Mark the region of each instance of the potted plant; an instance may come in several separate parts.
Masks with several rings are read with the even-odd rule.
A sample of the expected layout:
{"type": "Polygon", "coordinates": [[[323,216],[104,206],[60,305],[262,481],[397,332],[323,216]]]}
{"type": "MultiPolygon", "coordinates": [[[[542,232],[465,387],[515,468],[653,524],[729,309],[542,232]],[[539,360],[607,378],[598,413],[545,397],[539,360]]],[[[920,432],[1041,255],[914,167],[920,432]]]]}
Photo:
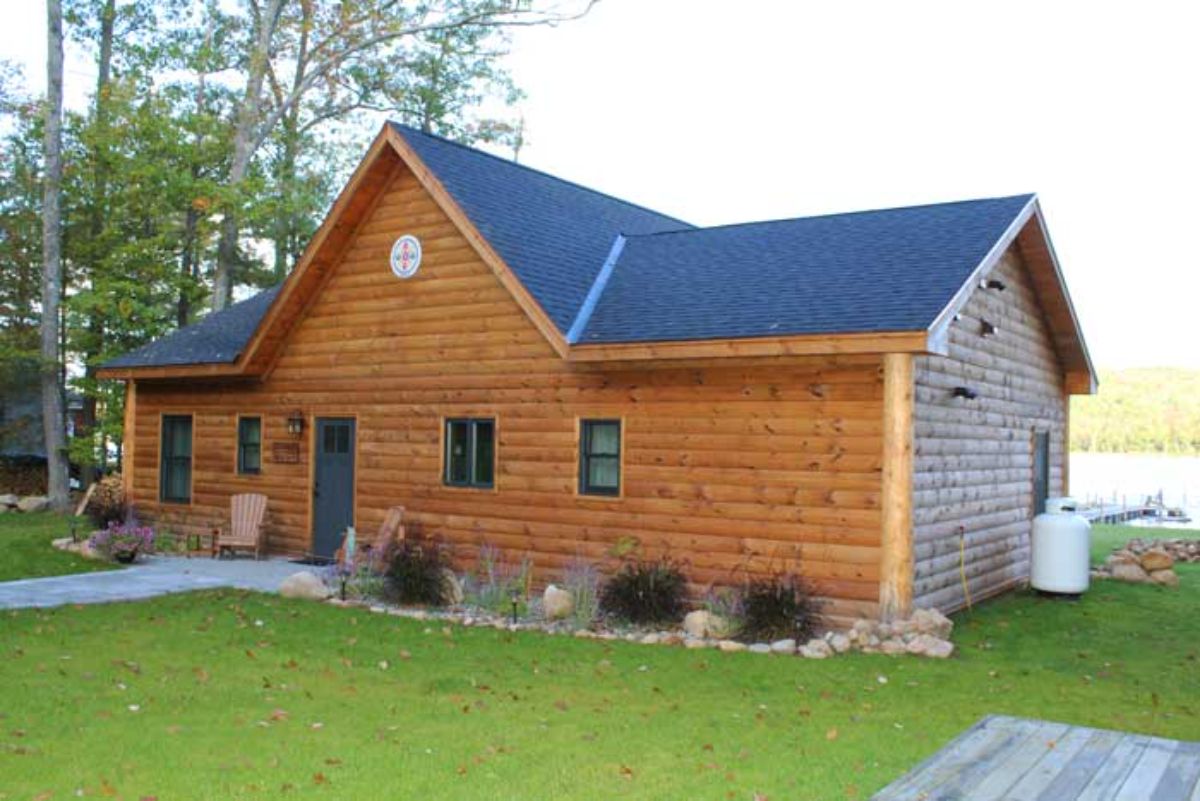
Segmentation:
{"type": "Polygon", "coordinates": [[[122,523],[112,520],[106,528],[94,533],[88,541],[91,548],[109,558],[124,564],[129,564],[135,561],[139,554],[153,553],[155,534],[151,527],[138,525],[134,523],[122,523]]]}

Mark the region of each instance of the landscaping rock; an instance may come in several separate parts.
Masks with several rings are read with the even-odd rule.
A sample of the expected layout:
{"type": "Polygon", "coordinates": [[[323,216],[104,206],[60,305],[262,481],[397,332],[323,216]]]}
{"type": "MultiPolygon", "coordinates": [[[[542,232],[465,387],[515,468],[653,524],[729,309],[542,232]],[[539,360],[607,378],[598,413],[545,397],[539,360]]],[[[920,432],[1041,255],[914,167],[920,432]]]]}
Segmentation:
{"type": "Polygon", "coordinates": [[[642,644],[651,645],[659,644],[661,640],[660,636],[656,633],[649,633],[640,638],[639,642],[642,644]]]}
{"type": "Polygon", "coordinates": [[[691,612],[684,618],[683,629],[690,637],[705,638],[722,638],[729,635],[729,623],[722,617],[706,610],[697,610],[691,612]]]}
{"type": "Polygon", "coordinates": [[[709,643],[707,640],[696,638],[689,638],[685,640],[684,644],[687,649],[700,649],[709,647],[709,643]]]}
{"type": "Polygon", "coordinates": [[[920,634],[913,638],[906,646],[907,653],[934,658],[947,658],[952,655],[954,648],[953,643],[929,634],[920,634]]]}
{"type": "Polygon", "coordinates": [[[0,507],[16,507],[20,499],[17,495],[11,494],[0,495],[0,507]]]}
{"type": "Polygon", "coordinates": [[[752,653],[761,654],[766,654],[771,653],[771,646],[766,643],[755,643],[748,646],[747,650],[752,653]]]}
{"type": "Polygon", "coordinates": [[[559,620],[571,616],[574,610],[574,599],[571,593],[550,583],[544,591],[542,604],[545,617],[550,620],[559,620]]]}
{"type": "Polygon", "coordinates": [[[16,505],[18,511],[25,513],[32,513],[45,511],[50,508],[50,502],[48,498],[44,496],[29,496],[19,499],[16,505]]]}
{"type": "Polygon", "coordinates": [[[775,641],[770,644],[770,649],[773,653],[782,654],[794,654],[796,650],[796,640],[788,638],[775,641]]]}
{"type": "Polygon", "coordinates": [[[1177,587],[1179,584],[1179,578],[1173,569],[1162,569],[1150,571],[1149,576],[1152,581],[1162,586],[1177,587]]]}
{"type": "Polygon", "coordinates": [[[747,644],[732,640],[722,640],[718,642],[718,648],[723,652],[738,652],[747,650],[747,644]]]}
{"type": "Polygon", "coordinates": [[[935,609],[918,609],[912,616],[911,620],[915,627],[916,634],[929,634],[942,639],[949,638],[953,629],[953,622],[939,611],[935,609]]]}
{"type": "Polygon", "coordinates": [[[834,654],[834,650],[830,644],[823,639],[815,638],[810,640],[799,649],[801,655],[807,658],[826,658],[834,654]]]}
{"type": "Polygon", "coordinates": [[[446,601],[448,605],[454,606],[462,604],[464,595],[462,583],[458,576],[451,570],[447,568],[443,572],[443,578],[446,588],[446,601]]]}
{"type": "Polygon", "coordinates": [[[310,571],[302,571],[293,574],[284,579],[279,588],[279,593],[282,597],[315,600],[326,600],[331,594],[329,589],[319,577],[310,571]]]}
{"type": "Polygon", "coordinates": [[[1140,563],[1142,568],[1151,573],[1172,568],[1174,564],[1174,559],[1167,551],[1161,548],[1154,548],[1145,552],[1140,555],[1140,563]]]}
{"type": "Polygon", "coordinates": [[[889,638],[881,643],[879,647],[879,652],[890,655],[895,655],[907,653],[907,647],[902,639],[894,638],[889,638]]]}
{"type": "Polygon", "coordinates": [[[828,638],[828,643],[835,653],[844,653],[851,649],[851,641],[848,635],[837,633],[828,638]]]}
{"type": "Polygon", "coordinates": [[[1106,560],[1105,564],[1111,567],[1120,564],[1140,564],[1139,558],[1134,554],[1126,550],[1118,550],[1108,556],[1106,560]]]}
{"type": "Polygon", "coordinates": [[[1110,573],[1113,579],[1130,582],[1139,583],[1146,583],[1151,581],[1149,574],[1138,564],[1121,562],[1110,566],[1110,573]]]}

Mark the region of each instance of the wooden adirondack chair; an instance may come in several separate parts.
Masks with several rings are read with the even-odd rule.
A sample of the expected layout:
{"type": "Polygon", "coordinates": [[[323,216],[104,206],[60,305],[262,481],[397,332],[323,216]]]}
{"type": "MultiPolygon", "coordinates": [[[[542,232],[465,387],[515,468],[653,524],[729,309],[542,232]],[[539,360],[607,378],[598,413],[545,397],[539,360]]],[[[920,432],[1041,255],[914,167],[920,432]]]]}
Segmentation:
{"type": "Polygon", "coordinates": [[[229,529],[218,528],[213,531],[212,558],[218,558],[223,551],[253,550],[256,559],[260,558],[263,545],[263,525],[268,497],[260,494],[239,494],[231,497],[231,523],[229,529]]]}
{"type": "MultiPolygon", "coordinates": [[[[390,545],[405,538],[405,532],[403,524],[404,506],[394,506],[389,508],[385,517],[375,537],[371,542],[360,544],[359,549],[369,556],[381,555],[385,553],[390,545]]],[[[345,563],[344,539],[343,546],[338,549],[335,555],[336,562],[340,565],[345,563]]]]}

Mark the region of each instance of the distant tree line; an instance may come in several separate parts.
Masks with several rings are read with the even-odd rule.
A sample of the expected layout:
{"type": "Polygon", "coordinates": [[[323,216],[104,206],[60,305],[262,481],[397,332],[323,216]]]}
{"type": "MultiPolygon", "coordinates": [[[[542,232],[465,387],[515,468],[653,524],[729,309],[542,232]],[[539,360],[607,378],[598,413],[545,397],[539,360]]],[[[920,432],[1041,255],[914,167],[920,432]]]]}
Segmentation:
{"type": "MultiPolygon", "coordinates": [[[[121,440],[121,386],[95,379],[98,364],[224,306],[237,296],[284,279],[377,127],[380,113],[465,143],[492,142],[519,152],[524,128],[513,104],[522,97],[502,62],[515,27],[552,24],[585,14],[595,0],[196,0],[54,0],[48,8],[51,54],[65,41],[91,58],[87,108],[61,110],[62,59],[48,63],[48,96],[33,96],[15,65],[0,61],[0,367],[56,377],[58,394],[70,389],[84,396],[84,426],[68,447],[73,463],[103,467],[112,444],[121,440]],[[45,282],[60,309],[48,352],[43,318],[45,282]]],[[[51,445],[51,471],[63,470],[65,453],[51,445]]]]}
{"type": "Polygon", "coordinates": [[[1115,371],[1101,371],[1100,390],[1096,396],[1074,398],[1072,402],[1070,428],[1072,450],[1087,452],[1141,452],[1200,456],[1200,371],[1178,368],[1138,368],[1115,371]]]}

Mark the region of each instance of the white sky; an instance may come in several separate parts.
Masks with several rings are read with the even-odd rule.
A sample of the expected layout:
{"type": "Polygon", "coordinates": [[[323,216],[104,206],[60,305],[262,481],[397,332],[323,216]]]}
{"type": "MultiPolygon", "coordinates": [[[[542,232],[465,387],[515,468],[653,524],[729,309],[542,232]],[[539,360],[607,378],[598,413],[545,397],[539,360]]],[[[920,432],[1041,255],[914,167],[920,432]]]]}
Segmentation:
{"type": "MultiPolygon", "coordinates": [[[[603,0],[588,18],[554,29],[519,32],[510,66],[529,97],[522,105],[529,140],[522,162],[702,225],[1038,191],[1095,361],[1101,367],[1168,365],[1200,366],[1200,341],[1192,315],[1200,312],[1200,265],[1190,235],[1200,221],[1199,4],[1180,2],[926,2],[724,2],[704,0],[603,0]]],[[[41,3],[6,1],[7,20],[0,30],[0,55],[25,63],[30,85],[40,86],[44,69],[44,12],[41,3]]],[[[94,80],[86,60],[68,58],[67,95],[78,103],[94,80]]]]}

